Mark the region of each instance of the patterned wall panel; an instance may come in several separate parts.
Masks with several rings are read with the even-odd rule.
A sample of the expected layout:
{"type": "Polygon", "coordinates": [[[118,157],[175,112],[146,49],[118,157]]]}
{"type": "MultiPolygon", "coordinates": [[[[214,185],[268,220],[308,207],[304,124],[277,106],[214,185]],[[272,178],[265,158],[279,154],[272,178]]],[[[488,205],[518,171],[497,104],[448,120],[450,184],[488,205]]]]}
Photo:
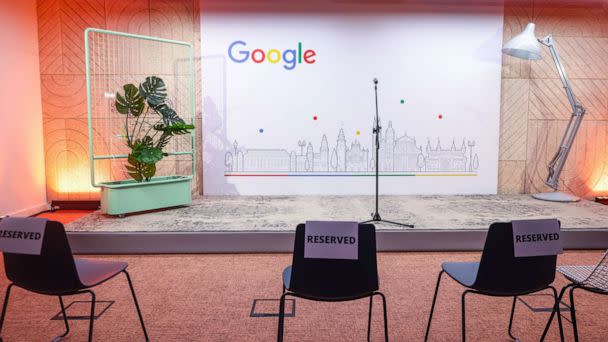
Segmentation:
{"type": "Polygon", "coordinates": [[[61,0],[39,0],[37,5],[39,48],[40,68],[41,74],[63,74],[61,37],[61,17],[60,13],[61,5],[61,0]]]}
{"type": "Polygon", "coordinates": [[[60,75],[55,74],[51,75],[41,75],[41,90],[42,100],[45,105],[43,111],[43,118],[50,119],[87,118],[86,96],[84,97],[81,95],[86,92],[86,79],[84,75],[60,75]]]}
{"type": "Polygon", "coordinates": [[[504,161],[522,161],[526,160],[526,143],[527,125],[529,104],[530,82],[528,79],[503,79],[502,83],[501,106],[501,113],[499,145],[499,153],[504,161]]]}
{"type": "Polygon", "coordinates": [[[519,194],[524,192],[525,168],[526,161],[520,161],[500,160],[499,164],[498,187],[504,190],[500,193],[507,194],[519,194]]]}
{"type": "Polygon", "coordinates": [[[104,6],[103,0],[95,0],[77,1],[63,0],[60,11],[61,19],[61,35],[62,55],[63,73],[81,75],[85,73],[85,51],[83,41],[83,31],[88,27],[104,27],[105,23],[104,6]]]}
{"type": "Polygon", "coordinates": [[[109,30],[145,35],[150,35],[150,15],[149,0],[131,0],[127,1],[121,0],[105,0],[106,13],[106,28],[109,30]]]}

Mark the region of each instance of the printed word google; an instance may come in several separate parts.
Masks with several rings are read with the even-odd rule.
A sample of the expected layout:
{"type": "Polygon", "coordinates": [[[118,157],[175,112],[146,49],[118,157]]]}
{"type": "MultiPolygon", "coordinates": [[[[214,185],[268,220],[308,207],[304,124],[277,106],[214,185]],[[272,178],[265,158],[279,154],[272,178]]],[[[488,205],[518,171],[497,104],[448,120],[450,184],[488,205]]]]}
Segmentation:
{"type": "Polygon", "coordinates": [[[303,50],[302,43],[298,41],[297,49],[287,49],[282,52],[274,48],[269,49],[266,51],[260,48],[256,48],[250,51],[247,47],[247,43],[243,41],[236,41],[229,45],[228,52],[229,58],[236,63],[245,63],[250,59],[255,63],[259,64],[266,61],[272,64],[276,64],[282,61],[283,67],[287,70],[293,70],[297,64],[302,64],[303,62],[307,64],[313,64],[317,61],[315,60],[316,52],[311,49],[303,50]]]}

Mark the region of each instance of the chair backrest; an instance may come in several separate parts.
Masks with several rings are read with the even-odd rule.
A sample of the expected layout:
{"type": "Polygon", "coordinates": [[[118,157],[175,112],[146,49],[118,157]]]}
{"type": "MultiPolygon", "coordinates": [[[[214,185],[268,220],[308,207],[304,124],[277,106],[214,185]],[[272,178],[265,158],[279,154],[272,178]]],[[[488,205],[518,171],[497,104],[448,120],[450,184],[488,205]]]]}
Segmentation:
{"type": "Polygon", "coordinates": [[[479,290],[508,295],[515,294],[531,293],[547,287],[554,281],[556,268],[557,255],[524,257],[514,257],[513,229],[512,223],[493,223],[489,228],[476,279],[472,287],[479,290]]]}
{"type": "Polygon", "coordinates": [[[600,261],[595,267],[589,276],[582,283],[586,286],[598,289],[604,292],[608,292],[608,251],[606,251],[600,261]]]}
{"type": "Polygon", "coordinates": [[[358,224],[358,260],[328,259],[320,259],[304,258],[305,230],[305,224],[299,224],[296,230],[290,284],[290,290],[294,292],[312,299],[329,300],[337,300],[362,297],[377,290],[379,286],[377,270],[375,227],[371,224],[358,224]]]}
{"type": "Polygon", "coordinates": [[[18,286],[31,291],[42,293],[66,293],[76,291],[83,287],[79,279],[74,260],[63,225],[59,222],[53,221],[47,221],[40,255],[31,255],[11,253],[3,253],[4,259],[5,272],[8,279],[18,286]]]}

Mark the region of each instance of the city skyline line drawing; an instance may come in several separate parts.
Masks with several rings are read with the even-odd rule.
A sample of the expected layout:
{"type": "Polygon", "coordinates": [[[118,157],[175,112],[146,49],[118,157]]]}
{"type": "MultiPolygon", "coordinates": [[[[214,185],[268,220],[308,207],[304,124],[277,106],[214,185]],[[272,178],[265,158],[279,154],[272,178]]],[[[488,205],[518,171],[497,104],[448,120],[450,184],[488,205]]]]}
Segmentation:
{"type": "MultiPolygon", "coordinates": [[[[301,139],[296,140],[297,148],[270,148],[258,149],[241,146],[235,138],[230,150],[225,153],[224,163],[226,175],[242,173],[278,173],[355,175],[364,173],[375,172],[374,153],[370,152],[376,146],[364,147],[358,139],[348,142],[344,132],[344,128],[340,128],[335,142],[330,146],[327,135],[323,133],[319,147],[315,150],[312,142],[301,139]]],[[[457,145],[455,136],[448,148],[443,148],[440,137],[436,137],[436,143],[431,144],[431,138],[427,136],[425,148],[417,144],[415,138],[405,134],[397,136],[390,120],[385,132],[380,135],[379,166],[381,174],[389,172],[465,174],[476,175],[479,168],[479,158],[473,149],[477,146],[476,141],[463,137],[461,144],[457,145]]]]}

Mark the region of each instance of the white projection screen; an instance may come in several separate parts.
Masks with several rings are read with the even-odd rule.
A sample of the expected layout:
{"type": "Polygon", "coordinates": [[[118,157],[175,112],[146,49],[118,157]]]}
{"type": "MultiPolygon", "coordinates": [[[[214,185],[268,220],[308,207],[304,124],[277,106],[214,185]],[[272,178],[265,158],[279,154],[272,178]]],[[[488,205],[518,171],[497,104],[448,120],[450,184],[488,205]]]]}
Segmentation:
{"type": "Polygon", "coordinates": [[[328,11],[275,11],[257,11],[201,9],[203,125],[203,180],[205,195],[374,194],[375,153],[372,129],[375,111],[373,78],[378,78],[378,105],[382,128],[379,162],[381,194],[496,194],[497,188],[499,123],[503,19],[502,4],[490,8],[452,11],[433,5],[410,12],[405,9],[393,10],[390,4],[386,10],[328,11]]]}

